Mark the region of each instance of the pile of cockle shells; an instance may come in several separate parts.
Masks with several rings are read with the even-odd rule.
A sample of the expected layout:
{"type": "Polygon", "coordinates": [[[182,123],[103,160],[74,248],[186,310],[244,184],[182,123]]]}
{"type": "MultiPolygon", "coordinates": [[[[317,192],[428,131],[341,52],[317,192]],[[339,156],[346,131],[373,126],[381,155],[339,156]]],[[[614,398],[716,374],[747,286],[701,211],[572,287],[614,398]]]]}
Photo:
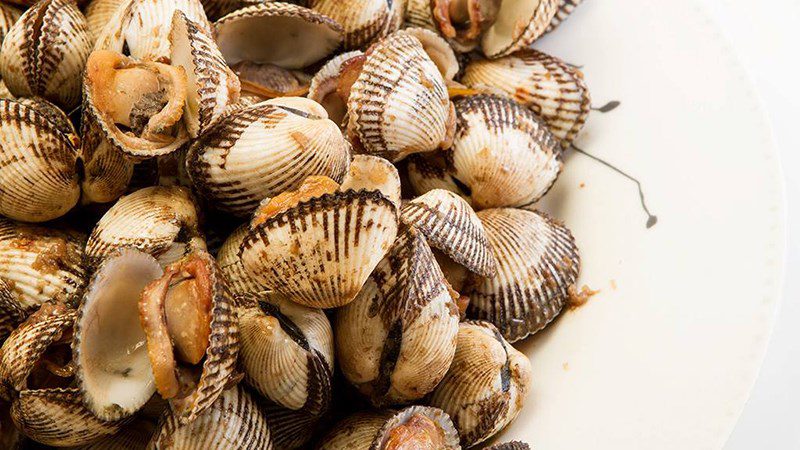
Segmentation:
{"type": "MultiPolygon", "coordinates": [[[[533,380],[530,359],[510,345],[542,330],[574,299],[581,258],[570,230],[534,208],[562,171],[563,155],[586,122],[591,99],[579,70],[528,46],[561,22],[579,0],[311,0],[301,5],[260,0],[73,0],[9,0],[0,10],[0,448],[34,445],[104,449],[189,448],[421,450],[479,448],[515,419],[526,401],[533,380]]],[[[513,442],[483,448],[528,449],[528,444],[513,442]]]]}

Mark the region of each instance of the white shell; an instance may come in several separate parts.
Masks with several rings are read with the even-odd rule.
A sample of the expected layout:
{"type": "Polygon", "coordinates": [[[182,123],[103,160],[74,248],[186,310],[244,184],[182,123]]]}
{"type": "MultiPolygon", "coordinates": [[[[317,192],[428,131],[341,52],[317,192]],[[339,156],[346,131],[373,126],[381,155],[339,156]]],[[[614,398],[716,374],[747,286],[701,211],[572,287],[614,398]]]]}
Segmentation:
{"type": "Polygon", "coordinates": [[[344,38],[343,45],[345,49],[354,49],[363,48],[384,36],[395,31],[400,27],[405,6],[403,0],[311,0],[311,8],[331,18],[340,24],[344,29],[344,38]]]}

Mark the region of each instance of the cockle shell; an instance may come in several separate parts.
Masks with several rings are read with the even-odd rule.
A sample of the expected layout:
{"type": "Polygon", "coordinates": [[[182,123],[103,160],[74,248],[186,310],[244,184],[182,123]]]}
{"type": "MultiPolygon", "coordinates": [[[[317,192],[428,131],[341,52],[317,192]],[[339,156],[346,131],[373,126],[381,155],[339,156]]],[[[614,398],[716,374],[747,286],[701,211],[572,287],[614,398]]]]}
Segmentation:
{"type": "Polygon", "coordinates": [[[494,24],[488,28],[481,38],[481,49],[487,57],[494,58],[507,55],[528,46],[544,33],[558,9],[561,0],[503,0],[494,24]]]}
{"type": "Polygon", "coordinates": [[[272,1],[273,0],[200,0],[209,19],[210,20],[214,21],[232,12],[244,7],[272,1]]]}
{"type": "Polygon", "coordinates": [[[17,9],[9,5],[2,3],[0,6],[0,45],[9,31],[14,24],[19,18],[22,13],[17,9]]]}
{"type": "Polygon", "coordinates": [[[269,63],[261,64],[248,61],[241,61],[231,67],[244,85],[239,103],[247,106],[281,96],[302,95],[310,76],[298,70],[289,70],[269,63]]]}
{"type": "Polygon", "coordinates": [[[337,311],[334,329],[336,334],[337,358],[344,376],[377,406],[411,402],[419,399],[434,389],[447,371],[455,351],[455,337],[458,330],[459,312],[447,284],[423,235],[412,227],[404,227],[387,255],[376,267],[355,300],[337,311]]]}
{"type": "Polygon", "coordinates": [[[84,169],[84,175],[81,185],[81,204],[112,202],[117,199],[125,193],[129,186],[133,177],[135,162],[129,159],[116,147],[109,142],[101,127],[95,121],[87,120],[82,123],[83,130],[81,145],[82,152],[81,157],[84,169]]]}
{"type": "Polygon", "coordinates": [[[315,416],[303,410],[292,410],[275,405],[269,404],[264,404],[263,410],[269,424],[271,438],[274,448],[279,449],[292,450],[307,449],[309,443],[315,436],[319,426],[326,423],[325,416],[315,416]]]}
{"type": "Polygon", "coordinates": [[[238,101],[240,89],[239,79],[226,64],[213,39],[202,27],[190,19],[182,11],[178,10],[174,13],[169,39],[171,44],[171,64],[183,67],[187,77],[187,97],[184,109],[184,120],[189,134],[193,139],[205,131],[221,116],[228,106],[238,101]]]}
{"type": "Polygon", "coordinates": [[[111,21],[115,14],[122,5],[126,3],[126,0],[90,0],[84,10],[90,41],[94,44],[100,36],[103,30],[111,21]]]}
{"type": "Polygon", "coordinates": [[[551,21],[551,22],[546,31],[550,32],[557,28],[560,24],[570,16],[576,7],[577,8],[584,0],[560,0],[560,5],[558,10],[551,21]]]}
{"type": "Polygon", "coordinates": [[[342,42],[342,27],[330,18],[307,8],[280,2],[270,2],[244,7],[221,18],[215,23],[217,43],[228,64],[233,65],[243,60],[261,64],[268,63],[287,69],[300,69],[318,62],[331,54],[342,42]]]}
{"type": "Polygon", "coordinates": [[[10,296],[19,310],[25,312],[25,316],[45,302],[50,301],[75,304],[85,285],[88,275],[83,265],[83,248],[85,236],[77,233],[18,223],[5,218],[0,218],[0,280],[4,281],[0,289],[10,296]]]}
{"type": "Polygon", "coordinates": [[[0,99],[14,99],[13,93],[12,95],[10,91],[8,91],[7,87],[2,79],[0,79],[0,99]]]}
{"type": "Polygon", "coordinates": [[[570,298],[570,290],[574,288],[580,269],[580,259],[575,241],[569,230],[542,213],[510,208],[482,210],[477,214],[483,223],[498,262],[498,272],[494,277],[486,278],[474,277],[467,284],[470,288],[462,292],[471,299],[467,313],[468,317],[492,322],[510,342],[520,340],[542,329],[559,314],[570,298]]]}
{"type": "Polygon", "coordinates": [[[249,449],[270,450],[274,448],[271,440],[269,426],[261,409],[253,397],[244,390],[240,385],[225,391],[203,412],[193,421],[187,424],[181,421],[178,413],[169,410],[161,419],[157,431],[147,448],[153,449],[206,449],[210,450],[249,449]]]}
{"type": "Polygon", "coordinates": [[[80,193],[77,169],[78,152],[74,136],[63,133],[63,124],[52,121],[52,115],[46,111],[34,108],[23,102],[0,98],[0,184],[3,194],[0,200],[0,213],[13,219],[32,222],[42,222],[62,216],[77,203],[80,193]]]}
{"type": "Polygon", "coordinates": [[[148,419],[138,418],[132,422],[124,424],[119,431],[112,435],[103,438],[90,444],[71,449],[72,450],[145,450],[155,431],[156,423],[148,419]]]}
{"type": "Polygon", "coordinates": [[[206,246],[198,235],[198,221],[197,210],[187,189],[175,186],[156,186],[141,189],[121,198],[104,214],[90,234],[86,246],[86,256],[91,265],[96,265],[119,248],[128,247],[136,248],[157,258],[165,265],[174,261],[198,248],[202,249],[206,246]]]}
{"type": "Polygon", "coordinates": [[[405,6],[403,0],[311,0],[311,8],[333,19],[344,28],[344,38],[343,45],[345,49],[357,49],[364,48],[378,39],[397,30],[401,25],[405,6]]]}
{"type": "Polygon", "coordinates": [[[291,410],[301,409],[311,414],[318,415],[323,413],[329,408],[332,398],[333,352],[333,333],[327,317],[322,310],[308,308],[291,302],[280,294],[246,294],[238,299],[238,315],[241,345],[241,363],[245,376],[245,381],[263,396],[291,410]]]}
{"type": "Polygon", "coordinates": [[[356,148],[363,147],[363,152],[380,156],[395,162],[413,153],[434,151],[441,146],[448,147],[452,128],[453,110],[444,81],[437,67],[428,56],[419,40],[405,31],[398,31],[386,37],[375,45],[367,57],[357,81],[353,84],[347,104],[349,114],[348,133],[355,142],[356,148]]]}
{"type": "Polygon", "coordinates": [[[0,277],[0,343],[4,341],[28,315],[27,311],[20,306],[18,301],[9,284],[0,277]]]}
{"type": "Polygon", "coordinates": [[[191,145],[186,162],[188,172],[197,192],[220,210],[242,216],[250,215],[264,197],[272,197],[286,190],[295,189],[307,176],[324,175],[341,182],[349,162],[349,146],[336,124],[327,119],[325,109],[311,100],[297,98],[293,106],[280,105],[285,99],[260,103],[239,110],[227,115],[191,145]]]}
{"type": "Polygon", "coordinates": [[[312,79],[309,87],[308,98],[315,101],[323,106],[328,113],[329,118],[338,124],[341,124],[347,112],[347,99],[343,99],[337,91],[338,82],[340,73],[343,63],[352,59],[363,55],[363,51],[355,50],[338,55],[330,60],[316,73],[312,79]]]}
{"type": "Polygon", "coordinates": [[[458,430],[463,448],[469,448],[491,437],[514,420],[521,409],[530,390],[532,374],[531,364],[527,357],[506,342],[495,327],[487,322],[469,321],[460,324],[456,353],[449,371],[430,398],[429,404],[443,410],[449,414],[458,430]]]}
{"type": "Polygon", "coordinates": [[[80,79],[91,47],[86,21],[74,2],[69,0],[42,0],[27,10],[11,28],[6,36],[0,49],[0,73],[10,92],[16,97],[42,96],[69,111],[80,103],[81,91],[80,79]]]}
{"type": "Polygon", "coordinates": [[[217,254],[217,260],[221,271],[228,281],[229,286],[232,292],[235,296],[248,293],[256,293],[264,290],[244,267],[239,254],[240,248],[248,232],[248,224],[243,224],[236,228],[226,240],[222,244],[217,254]]]}
{"type": "Polygon", "coordinates": [[[431,5],[431,0],[406,0],[406,9],[404,18],[406,27],[418,27],[428,29],[432,31],[438,32],[438,28],[433,16],[431,5]]]}
{"type": "Polygon", "coordinates": [[[399,209],[401,205],[401,182],[399,174],[395,166],[387,160],[378,156],[366,155],[355,155],[350,163],[349,169],[347,173],[344,177],[340,189],[343,190],[378,190],[399,209]]]}
{"type": "Polygon", "coordinates": [[[341,306],[353,300],[374,268],[394,241],[398,223],[396,206],[378,190],[346,190],[313,198],[278,214],[255,226],[251,226],[240,250],[244,268],[264,286],[277,290],[296,302],[310,307],[329,308],[341,306]]]}
{"type": "MultiPolygon", "coordinates": [[[[458,99],[455,103],[458,117],[456,133],[451,150],[445,154],[445,172],[458,187],[455,191],[470,198],[472,206],[479,209],[503,206],[520,206],[534,203],[546,193],[554,183],[562,168],[562,149],[559,142],[535,116],[532,112],[516,102],[497,96],[487,95],[476,95],[458,99]]],[[[410,176],[411,182],[419,192],[425,186],[415,182],[427,175],[438,176],[434,171],[429,170],[410,176]]],[[[447,176],[437,182],[429,181],[425,184],[446,188],[447,176]]],[[[436,166],[435,160],[428,165],[436,166]]]]}
{"type": "Polygon", "coordinates": [[[475,60],[468,64],[460,81],[469,87],[478,88],[488,87],[495,92],[499,91],[533,111],[547,126],[549,130],[567,146],[573,142],[584,125],[591,109],[591,98],[582,73],[559,59],[533,49],[524,49],[507,56],[493,60],[475,60]]]}
{"type": "Polygon", "coordinates": [[[453,193],[445,190],[435,189],[406,203],[401,212],[401,221],[413,226],[425,236],[429,244],[443,252],[455,261],[475,273],[485,276],[493,276],[497,270],[497,263],[480,219],[465,200],[453,193]]]}
{"type": "Polygon", "coordinates": [[[512,441],[505,443],[492,445],[491,447],[488,447],[484,450],[530,450],[530,446],[526,443],[519,441],[512,441]]]}
{"type": "Polygon", "coordinates": [[[393,436],[393,430],[403,425],[414,426],[413,419],[421,418],[435,425],[435,429],[440,432],[443,446],[436,448],[442,450],[459,450],[458,435],[449,416],[440,409],[423,406],[411,406],[399,411],[384,410],[356,413],[335,424],[333,428],[321,441],[318,450],[339,450],[343,449],[358,450],[365,450],[382,449],[390,439],[400,448],[415,448],[413,442],[396,441],[396,436],[393,436]]]}
{"type": "Polygon", "coordinates": [[[453,80],[459,72],[459,63],[456,55],[452,48],[445,39],[435,32],[425,28],[414,27],[416,28],[406,28],[404,31],[416,37],[421,43],[425,52],[427,53],[429,57],[436,65],[445,80],[453,80]]]}

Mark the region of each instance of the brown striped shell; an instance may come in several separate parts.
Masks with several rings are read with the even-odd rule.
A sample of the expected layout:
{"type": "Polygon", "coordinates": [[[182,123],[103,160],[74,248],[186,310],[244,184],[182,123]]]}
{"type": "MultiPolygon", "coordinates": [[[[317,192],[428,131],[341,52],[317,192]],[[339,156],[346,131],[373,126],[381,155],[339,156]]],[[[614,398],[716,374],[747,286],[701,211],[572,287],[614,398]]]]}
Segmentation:
{"type": "Polygon", "coordinates": [[[498,274],[490,278],[475,277],[468,282],[469,289],[462,292],[471,299],[467,313],[468,317],[488,321],[494,324],[511,343],[538,332],[557,316],[568,302],[580,270],[580,258],[574,238],[569,230],[542,213],[510,208],[482,210],[477,214],[482,221],[498,262],[498,274]]]}
{"type": "Polygon", "coordinates": [[[571,15],[575,8],[577,8],[584,0],[560,0],[560,5],[558,10],[551,21],[551,22],[546,31],[550,32],[554,30],[565,20],[571,15]]]}
{"type": "Polygon", "coordinates": [[[466,201],[452,192],[436,188],[406,203],[401,211],[401,221],[413,226],[425,236],[428,243],[471,271],[482,276],[493,276],[497,270],[497,263],[480,219],[466,201]]]}
{"type": "Polygon", "coordinates": [[[319,417],[302,410],[292,410],[275,405],[269,404],[263,404],[263,410],[269,424],[270,434],[275,449],[296,450],[305,449],[309,448],[309,444],[316,434],[317,430],[320,426],[327,424],[326,416],[319,417]]]}
{"type": "Polygon", "coordinates": [[[493,436],[514,420],[521,409],[531,388],[532,371],[530,362],[526,356],[512,347],[492,324],[480,321],[460,323],[456,353],[450,370],[429,399],[429,404],[443,410],[449,414],[459,432],[462,447],[469,448],[493,436]]]}
{"type": "Polygon", "coordinates": [[[26,319],[28,312],[20,306],[16,296],[13,292],[9,284],[0,277],[0,342],[2,342],[15,330],[18,325],[26,319]]]}
{"type": "Polygon", "coordinates": [[[155,431],[156,422],[147,419],[136,418],[132,423],[127,423],[116,433],[89,444],[78,447],[70,450],[145,450],[155,431]]]}
{"type": "Polygon", "coordinates": [[[244,7],[221,18],[215,23],[217,43],[228,64],[233,65],[243,60],[261,64],[268,63],[287,69],[300,69],[313,64],[329,56],[342,43],[343,31],[340,25],[330,18],[307,8],[280,2],[270,2],[244,7]]]}
{"type": "Polygon", "coordinates": [[[364,48],[381,38],[399,29],[402,22],[402,17],[405,6],[403,0],[312,0],[310,7],[334,20],[344,28],[344,36],[343,45],[345,50],[364,48]]]}
{"type": "Polygon", "coordinates": [[[300,203],[250,228],[240,250],[244,268],[264,286],[282,293],[297,303],[316,308],[331,308],[341,306],[353,300],[374,268],[388,250],[395,238],[398,223],[396,206],[378,190],[347,190],[322,195],[300,203]]]}
{"type": "Polygon", "coordinates": [[[107,139],[102,129],[95,121],[88,120],[83,123],[81,146],[81,158],[84,168],[84,176],[81,182],[81,204],[100,203],[107,203],[116,200],[126,192],[134,175],[135,162],[128,158],[107,139]]]}
{"type": "MultiPolygon", "coordinates": [[[[448,188],[441,182],[449,180],[458,186],[457,192],[469,197],[474,208],[479,209],[503,206],[521,206],[535,203],[551,188],[562,168],[562,149],[559,142],[535,116],[532,112],[516,102],[501,97],[489,95],[476,95],[462,98],[455,102],[458,119],[456,133],[451,150],[445,155],[443,180],[439,181],[437,187],[448,188]]],[[[414,182],[429,175],[439,178],[433,171],[411,175],[410,179],[416,190],[422,193],[426,185],[432,185],[432,180],[422,184],[414,182]]],[[[435,160],[428,165],[437,165],[435,160]]]]}
{"type": "Polygon", "coordinates": [[[354,58],[363,56],[363,52],[359,50],[355,50],[338,55],[330,60],[316,73],[312,79],[309,87],[308,98],[313,100],[322,105],[328,113],[329,118],[338,124],[342,123],[347,111],[347,98],[343,98],[337,90],[341,70],[344,63],[354,58]]]}
{"type": "Polygon", "coordinates": [[[337,360],[345,377],[377,406],[407,403],[421,398],[434,389],[447,372],[455,351],[455,337],[458,331],[459,313],[448,285],[423,235],[412,227],[403,227],[387,255],[377,266],[354,301],[337,311],[334,327],[337,347],[337,360]]]}
{"type": "Polygon", "coordinates": [[[127,1],[123,0],[90,0],[84,10],[90,41],[94,44],[100,36],[103,30],[111,21],[117,11],[127,1]]]}
{"type": "Polygon", "coordinates": [[[347,417],[334,425],[333,429],[321,440],[317,450],[339,450],[343,449],[360,450],[382,450],[390,439],[396,448],[417,448],[413,442],[405,442],[397,439],[398,435],[393,432],[406,426],[415,431],[422,431],[424,435],[429,436],[427,432],[418,429],[421,418],[426,424],[434,425],[434,429],[441,433],[442,446],[435,447],[440,450],[459,450],[458,435],[449,416],[444,412],[436,408],[416,405],[397,411],[385,410],[364,412],[360,412],[347,417]]]}
{"type": "Polygon", "coordinates": [[[223,113],[230,104],[234,104],[238,101],[240,90],[239,79],[226,64],[215,42],[205,29],[190,19],[181,10],[176,10],[173,17],[169,38],[171,45],[171,64],[182,67],[187,77],[187,96],[184,108],[184,120],[190,137],[195,138],[207,130],[223,113]]]}
{"type": "Polygon", "coordinates": [[[76,304],[86,283],[88,275],[83,264],[83,248],[85,236],[74,232],[24,224],[0,217],[0,280],[4,281],[0,289],[12,299],[17,308],[26,315],[48,300],[60,303],[76,304]]]}
{"type": "Polygon", "coordinates": [[[307,81],[310,77],[306,74],[297,70],[289,70],[269,63],[261,64],[248,61],[241,61],[231,66],[242,84],[242,94],[239,103],[247,106],[281,96],[292,96],[305,94],[307,81]]]}
{"type": "Polygon", "coordinates": [[[150,449],[171,449],[178,450],[205,449],[210,450],[249,449],[270,450],[274,448],[271,440],[270,429],[262,410],[254,398],[238,385],[225,391],[203,412],[192,422],[187,424],[181,421],[179,414],[171,410],[166,413],[159,422],[158,429],[148,447],[150,449]]]}
{"type": "Polygon", "coordinates": [[[136,191],[119,199],[99,220],[89,236],[86,246],[86,255],[90,265],[95,266],[119,248],[129,247],[138,249],[155,257],[164,265],[171,263],[196,249],[202,249],[206,247],[199,235],[197,210],[188,189],[175,186],[153,186],[136,191]]]}
{"type": "Polygon", "coordinates": [[[244,217],[252,213],[263,198],[275,196],[283,191],[294,189],[308,176],[323,175],[341,182],[349,162],[349,146],[336,124],[327,119],[325,110],[313,101],[302,98],[283,98],[255,104],[229,114],[191,145],[187,156],[186,165],[196,191],[218,209],[244,217]]]}
{"type": "Polygon", "coordinates": [[[9,31],[14,24],[19,18],[22,13],[16,8],[12,6],[8,5],[4,3],[0,3],[0,45],[9,31]]]}
{"type": "Polygon", "coordinates": [[[217,260],[221,271],[228,281],[228,285],[235,296],[242,294],[262,292],[263,288],[259,284],[245,269],[241,261],[239,251],[242,243],[248,232],[249,228],[247,224],[242,224],[233,231],[221,245],[217,254],[217,260]]]}
{"type": "Polygon", "coordinates": [[[493,60],[476,60],[467,65],[461,80],[467,86],[479,89],[487,87],[496,92],[500,92],[532,110],[547,126],[549,130],[567,146],[573,142],[583,127],[589,115],[591,106],[591,98],[582,73],[577,69],[568,65],[559,59],[533,49],[524,49],[507,56],[493,60]]]}
{"type": "Polygon", "coordinates": [[[530,446],[526,443],[518,441],[505,442],[507,443],[496,444],[486,448],[483,450],[530,450],[530,446]]]}
{"type": "Polygon", "coordinates": [[[364,153],[373,154],[395,162],[413,153],[430,152],[440,147],[449,148],[453,126],[454,113],[442,75],[426,53],[419,39],[404,31],[398,31],[388,36],[376,44],[367,56],[357,80],[352,86],[347,104],[349,113],[348,133],[357,148],[363,149],[364,153]]]}
{"type": "Polygon", "coordinates": [[[67,0],[42,0],[26,11],[11,28],[6,36],[0,49],[0,73],[10,92],[17,97],[41,96],[68,110],[72,109],[80,103],[81,93],[80,77],[91,49],[91,44],[85,19],[74,2],[67,0]]]}
{"type": "Polygon", "coordinates": [[[369,155],[355,155],[350,163],[349,169],[347,173],[344,177],[340,189],[343,190],[378,190],[399,209],[401,205],[401,182],[399,174],[395,166],[387,160],[380,157],[369,155]]]}
{"type": "Polygon", "coordinates": [[[246,382],[264,397],[288,409],[303,410],[312,415],[319,415],[327,411],[332,399],[332,382],[334,358],[333,333],[327,317],[322,310],[309,308],[292,303],[282,295],[273,293],[247,294],[239,298],[238,316],[241,345],[240,359],[246,382]]]}
{"type": "Polygon", "coordinates": [[[428,29],[438,33],[438,28],[433,16],[433,12],[431,6],[431,0],[406,0],[406,9],[404,17],[405,23],[405,27],[416,27],[428,29]]]}
{"type": "Polygon", "coordinates": [[[80,193],[77,169],[78,151],[76,147],[78,143],[71,126],[68,133],[59,117],[44,107],[24,101],[0,99],[0,184],[3,188],[3,195],[0,199],[0,214],[16,220],[40,222],[57,218],[65,214],[77,203],[80,193]]]}

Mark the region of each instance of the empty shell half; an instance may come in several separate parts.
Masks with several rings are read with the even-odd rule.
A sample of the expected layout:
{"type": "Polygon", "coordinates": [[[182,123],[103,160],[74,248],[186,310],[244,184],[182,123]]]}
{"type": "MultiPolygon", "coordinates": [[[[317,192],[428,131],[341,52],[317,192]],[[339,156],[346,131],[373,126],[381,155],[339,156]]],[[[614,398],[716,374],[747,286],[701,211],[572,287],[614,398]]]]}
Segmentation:
{"type": "Polygon", "coordinates": [[[542,213],[508,208],[480,211],[478,215],[482,221],[498,262],[498,274],[488,278],[474,277],[467,283],[469,287],[463,293],[471,298],[467,316],[492,322],[510,342],[519,340],[542,329],[559,314],[569,299],[580,270],[580,259],[574,238],[568,229],[554,221],[542,213]]]}
{"type": "Polygon", "coordinates": [[[412,227],[404,227],[388,254],[377,266],[354,301],[337,311],[335,323],[338,362],[345,377],[377,406],[405,403],[420,399],[434,389],[449,368],[455,349],[455,339],[458,329],[459,313],[448,285],[423,235],[412,227]]]}
{"type": "Polygon", "coordinates": [[[391,246],[397,232],[398,214],[395,204],[376,188],[370,189],[340,191],[334,181],[311,178],[296,191],[284,193],[266,203],[256,213],[240,250],[243,264],[246,270],[263,285],[282,293],[297,303],[316,308],[329,308],[341,306],[353,300],[374,268],[391,246]]]}
{"type": "Polygon", "coordinates": [[[202,249],[206,246],[198,235],[198,218],[196,208],[189,192],[186,188],[174,186],[154,186],[138,190],[121,198],[102,216],[89,236],[86,246],[86,255],[91,265],[95,266],[117,249],[125,247],[136,248],[157,258],[164,266],[199,248],[202,249]]]}
{"type": "Polygon", "coordinates": [[[197,192],[218,209],[244,217],[250,215],[264,197],[273,197],[286,190],[296,189],[306,177],[314,175],[328,176],[339,183],[346,172],[350,157],[349,146],[337,125],[328,119],[325,110],[318,104],[308,99],[291,97],[259,103],[228,114],[191,145],[186,160],[187,170],[197,192]]]}
{"type": "Polygon", "coordinates": [[[323,311],[295,304],[279,294],[247,294],[239,298],[238,316],[241,345],[241,363],[245,376],[245,381],[263,396],[284,407],[294,410],[302,410],[315,415],[323,414],[330,405],[332,394],[333,356],[333,333],[327,317],[323,311]]]}
{"type": "Polygon", "coordinates": [[[335,424],[333,428],[321,441],[318,450],[339,450],[343,449],[364,450],[424,449],[453,450],[460,449],[457,433],[449,416],[439,409],[423,406],[411,406],[395,412],[388,410],[356,413],[335,424]]]}
{"type": "Polygon", "coordinates": [[[493,276],[497,270],[497,263],[482,224],[475,212],[465,200],[454,193],[440,189],[434,189],[406,203],[401,212],[401,220],[419,230],[427,239],[428,243],[471,271],[484,276],[493,276]]]}
{"type": "Polygon", "coordinates": [[[0,56],[0,73],[10,92],[17,97],[41,96],[68,110],[72,109],[80,103],[81,93],[80,77],[91,49],[90,39],[85,19],[75,3],[69,0],[42,0],[27,10],[11,28],[3,40],[0,56]]]}
{"type": "Polygon", "coordinates": [[[311,8],[333,19],[344,28],[344,37],[343,44],[345,49],[356,49],[363,48],[384,36],[399,29],[402,22],[402,18],[405,6],[403,0],[311,0],[311,8]]]}
{"type": "Polygon", "coordinates": [[[449,371],[430,398],[429,403],[449,414],[459,432],[462,447],[469,448],[491,437],[514,420],[521,409],[531,388],[532,371],[530,362],[526,356],[512,347],[500,334],[494,326],[486,322],[462,322],[459,327],[457,350],[449,371]]]}
{"type": "MultiPolygon", "coordinates": [[[[562,149],[559,142],[535,116],[532,112],[516,102],[494,95],[476,95],[458,99],[455,103],[458,117],[456,132],[451,151],[445,154],[445,172],[458,187],[457,191],[470,198],[472,206],[479,209],[503,206],[519,206],[531,204],[540,199],[551,187],[562,169],[562,149]]],[[[419,192],[425,185],[414,182],[425,177],[426,173],[418,173],[409,178],[419,192]]],[[[435,160],[428,165],[436,165],[435,160]]]]}
{"type": "Polygon", "coordinates": [[[356,148],[363,152],[383,157],[395,163],[412,153],[428,152],[450,146],[455,116],[442,75],[417,38],[405,31],[397,31],[375,44],[361,61],[347,65],[346,69],[358,74],[357,78],[352,74],[346,77],[357,80],[350,87],[347,105],[349,114],[348,133],[356,148]]]}
{"type": "Polygon", "coordinates": [[[173,410],[168,410],[160,420],[157,431],[147,448],[155,449],[207,449],[211,450],[246,449],[270,450],[274,448],[270,436],[270,429],[262,410],[254,398],[239,385],[223,392],[212,404],[193,421],[187,424],[180,420],[180,415],[173,410]]]}
{"type": "Polygon", "coordinates": [[[78,152],[76,139],[72,130],[67,134],[63,123],[45,107],[37,103],[0,99],[0,184],[3,188],[3,194],[0,200],[0,214],[16,220],[32,222],[41,222],[57,218],[67,213],[79,201],[80,189],[77,168],[78,152]]]}
{"type": "Polygon", "coordinates": [[[499,91],[530,109],[547,125],[548,129],[566,145],[573,142],[584,125],[590,112],[591,100],[583,75],[579,70],[554,57],[533,49],[525,49],[504,57],[493,60],[477,59],[468,64],[460,82],[477,89],[488,87],[494,91],[499,91]]]}

